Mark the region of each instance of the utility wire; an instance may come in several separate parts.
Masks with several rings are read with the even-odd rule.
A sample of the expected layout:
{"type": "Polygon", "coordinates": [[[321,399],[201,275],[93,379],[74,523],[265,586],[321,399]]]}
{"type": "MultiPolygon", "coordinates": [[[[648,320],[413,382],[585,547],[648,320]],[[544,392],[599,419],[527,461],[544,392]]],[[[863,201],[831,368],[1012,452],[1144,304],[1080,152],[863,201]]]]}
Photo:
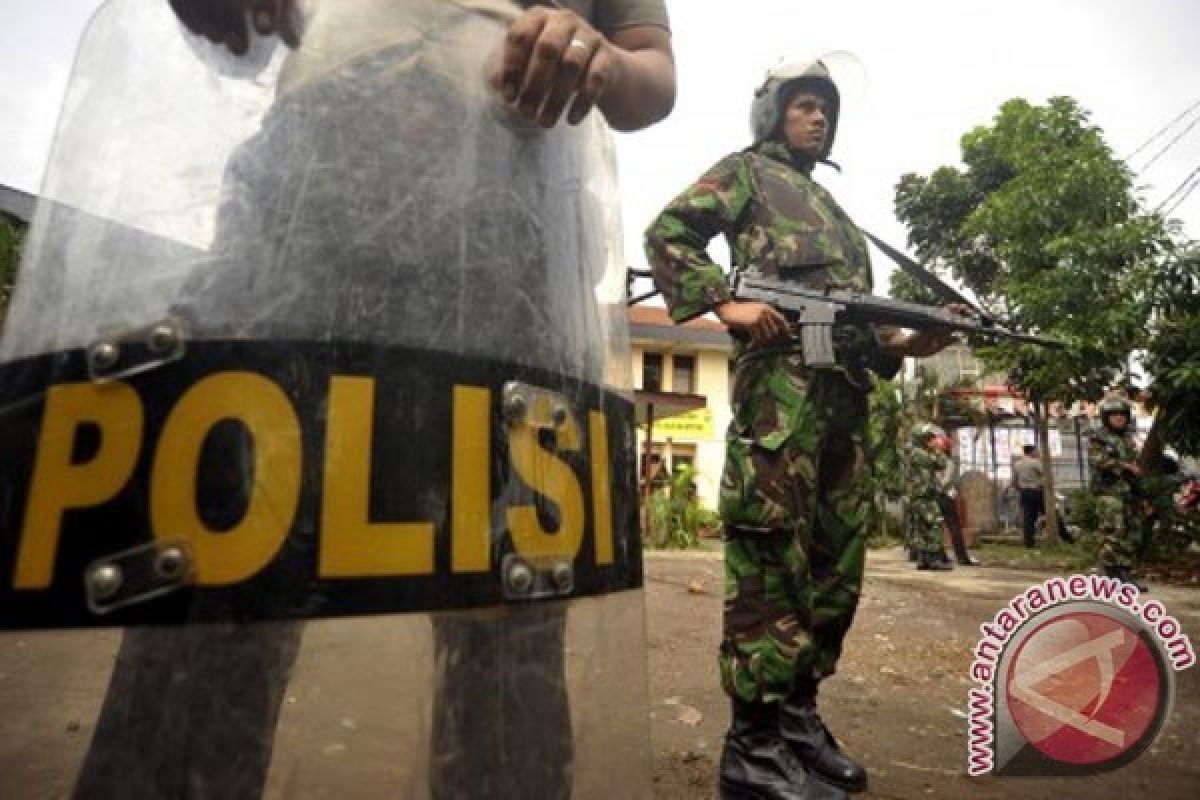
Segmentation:
{"type": "Polygon", "coordinates": [[[1189,188],[1187,192],[1164,213],[1164,216],[1169,217],[1192,193],[1195,189],[1200,188],[1200,180],[1198,180],[1189,188]]]}
{"type": "MultiPolygon", "coordinates": [[[[1198,188],[1200,188],[1200,176],[1198,176],[1181,196],[1164,212],[1164,216],[1168,216],[1172,213],[1198,188]]],[[[1200,173],[1200,167],[1195,171],[1200,173]]]]}
{"type": "Polygon", "coordinates": [[[1200,166],[1197,166],[1161,201],[1155,209],[1155,214],[1169,203],[1187,186],[1200,174],[1200,166]]]}
{"type": "Polygon", "coordinates": [[[1164,154],[1169,150],[1185,135],[1198,125],[1200,125],[1200,115],[1197,115],[1183,130],[1174,137],[1145,164],[1137,171],[1141,172],[1147,169],[1164,154]]]}
{"type": "Polygon", "coordinates": [[[1124,160],[1128,161],[1132,159],[1165,133],[1169,129],[1195,109],[1200,108],[1200,100],[1198,100],[1165,125],[1150,137],[1132,152],[1126,156],[1124,160]]]}

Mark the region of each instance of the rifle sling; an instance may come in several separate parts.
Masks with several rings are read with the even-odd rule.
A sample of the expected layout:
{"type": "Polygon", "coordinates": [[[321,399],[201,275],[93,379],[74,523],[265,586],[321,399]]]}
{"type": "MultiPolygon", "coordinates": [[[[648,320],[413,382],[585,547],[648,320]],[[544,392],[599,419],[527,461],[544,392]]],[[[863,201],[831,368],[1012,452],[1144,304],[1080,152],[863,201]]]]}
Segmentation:
{"type": "Polygon", "coordinates": [[[866,229],[860,227],[861,232],[882,252],[894,261],[904,272],[924,286],[948,301],[965,305],[982,318],[991,320],[991,317],[983,312],[953,288],[931,273],[924,269],[913,260],[866,229]]]}

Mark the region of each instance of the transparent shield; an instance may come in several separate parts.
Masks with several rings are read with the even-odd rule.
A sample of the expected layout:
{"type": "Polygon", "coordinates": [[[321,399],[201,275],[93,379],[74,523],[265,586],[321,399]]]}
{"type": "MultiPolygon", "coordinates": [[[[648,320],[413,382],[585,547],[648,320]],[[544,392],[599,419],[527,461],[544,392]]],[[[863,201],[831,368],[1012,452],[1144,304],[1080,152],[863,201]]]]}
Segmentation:
{"type": "Polygon", "coordinates": [[[495,98],[484,77],[516,7],[504,2],[309,2],[300,48],[260,40],[242,60],[184,32],[162,0],[111,0],[96,14],[80,46],[0,347],[0,699],[0,774],[25,797],[596,797],[649,795],[644,630],[624,286],[611,142],[600,117],[547,131],[521,121],[495,98]]]}

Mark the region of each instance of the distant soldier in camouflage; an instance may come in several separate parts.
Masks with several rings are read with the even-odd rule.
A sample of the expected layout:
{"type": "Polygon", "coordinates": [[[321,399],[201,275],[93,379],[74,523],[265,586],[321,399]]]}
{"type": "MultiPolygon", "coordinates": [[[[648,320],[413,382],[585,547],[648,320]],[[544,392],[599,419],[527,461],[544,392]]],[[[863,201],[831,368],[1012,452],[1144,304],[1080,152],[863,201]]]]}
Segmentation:
{"type": "Polygon", "coordinates": [[[678,323],[711,311],[728,327],[736,342],[732,413],[719,505],[724,527],[726,575],[724,633],[719,659],[722,681],[733,702],[733,718],[720,763],[722,797],[830,798],[866,788],[865,770],[840,751],[815,708],[818,681],[833,673],[858,602],[865,560],[866,474],[867,369],[890,377],[905,356],[933,354],[953,340],[949,331],[914,333],[843,324],[834,331],[839,366],[824,370],[804,365],[797,334],[783,315],[766,303],[733,301],[724,271],[706,252],[708,241],[721,234],[728,240],[735,266],[750,273],[796,281],[804,286],[871,290],[869,254],[859,229],[811,174],[817,162],[827,164],[837,127],[840,95],[825,64],[815,61],[773,69],[754,98],[751,115],[754,145],[724,158],[669,204],[646,232],[646,253],[671,314],[678,323]]]}
{"type": "Polygon", "coordinates": [[[912,539],[911,546],[916,553],[917,570],[948,570],[952,568],[943,546],[944,517],[938,501],[941,490],[940,473],[948,467],[948,459],[939,448],[945,434],[940,427],[929,423],[921,423],[914,428],[908,466],[908,503],[909,529],[912,539]]]}
{"type": "Polygon", "coordinates": [[[1100,563],[1106,574],[1142,588],[1133,577],[1143,546],[1146,521],[1139,506],[1142,501],[1137,495],[1142,477],[1140,467],[1137,462],[1138,448],[1128,428],[1132,416],[1129,402],[1120,396],[1103,399],[1099,407],[1100,425],[1091,431],[1089,438],[1090,489],[1097,498],[1097,511],[1101,536],[1100,563]]]}

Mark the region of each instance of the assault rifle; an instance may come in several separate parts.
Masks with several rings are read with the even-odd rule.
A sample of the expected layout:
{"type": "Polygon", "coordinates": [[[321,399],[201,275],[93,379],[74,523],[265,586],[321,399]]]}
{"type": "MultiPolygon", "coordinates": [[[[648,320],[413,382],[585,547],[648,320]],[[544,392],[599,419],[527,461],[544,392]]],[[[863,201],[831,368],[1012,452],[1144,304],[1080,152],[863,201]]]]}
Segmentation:
{"type": "Polygon", "coordinates": [[[941,327],[991,338],[1006,338],[1047,347],[1061,348],[1065,345],[1059,340],[1008,330],[981,313],[962,315],[939,308],[881,297],[853,290],[807,288],[792,282],[739,273],[735,275],[732,288],[734,297],[740,301],[757,301],[772,305],[799,328],[799,336],[805,364],[815,367],[830,367],[836,364],[833,341],[834,323],[874,323],[916,329],[941,327]]]}

